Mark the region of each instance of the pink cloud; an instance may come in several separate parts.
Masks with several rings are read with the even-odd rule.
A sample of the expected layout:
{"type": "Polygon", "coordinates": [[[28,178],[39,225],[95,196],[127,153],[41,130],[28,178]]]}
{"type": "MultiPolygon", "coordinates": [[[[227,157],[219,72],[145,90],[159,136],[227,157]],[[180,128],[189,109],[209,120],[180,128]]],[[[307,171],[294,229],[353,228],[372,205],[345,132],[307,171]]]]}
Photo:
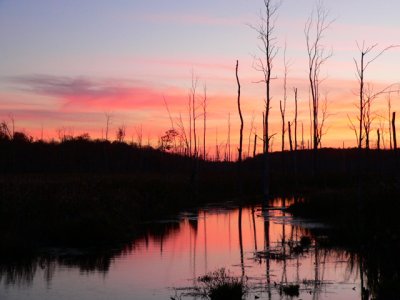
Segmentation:
{"type": "Polygon", "coordinates": [[[41,75],[34,75],[30,76],[23,76],[11,78],[12,82],[18,85],[18,88],[22,91],[40,95],[53,97],[62,103],[61,108],[66,111],[74,110],[78,109],[83,110],[93,110],[97,111],[114,110],[136,110],[156,108],[163,105],[163,95],[168,95],[168,98],[171,103],[185,103],[186,96],[184,91],[176,88],[168,88],[161,91],[146,85],[141,85],[123,80],[97,80],[80,77],[76,78],[41,75]]]}

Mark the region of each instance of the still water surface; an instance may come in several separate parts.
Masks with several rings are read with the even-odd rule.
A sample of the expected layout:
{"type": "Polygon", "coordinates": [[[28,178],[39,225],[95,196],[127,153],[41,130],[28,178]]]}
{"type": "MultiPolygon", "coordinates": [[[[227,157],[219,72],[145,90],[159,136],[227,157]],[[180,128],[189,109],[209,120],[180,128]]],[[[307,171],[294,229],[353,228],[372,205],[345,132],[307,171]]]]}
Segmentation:
{"type": "Polygon", "coordinates": [[[66,249],[47,249],[47,258],[33,258],[17,265],[2,266],[0,270],[0,299],[172,299],[202,299],[200,295],[193,295],[193,286],[199,286],[198,277],[223,267],[233,275],[245,278],[250,289],[245,299],[290,299],[279,293],[279,285],[284,284],[300,284],[300,299],[360,299],[360,280],[358,268],[350,255],[340,250],[328,250],[318,245],[309,230],[319,224],[294,218],[280,208],[288,205],[294,200],[285,200],[277,199],[269,208],[256,206],[240,209],[234,206],[226,207],[209,206],[190,213],[183,213],[177,218],[148,225],[142,237],[134,241],[128,246],[119,246],[101,253],[89,253],[93,250],[81,251],[66,249]],[[300,237],[311,237],[311,244],[300,245],[300,237]]]}

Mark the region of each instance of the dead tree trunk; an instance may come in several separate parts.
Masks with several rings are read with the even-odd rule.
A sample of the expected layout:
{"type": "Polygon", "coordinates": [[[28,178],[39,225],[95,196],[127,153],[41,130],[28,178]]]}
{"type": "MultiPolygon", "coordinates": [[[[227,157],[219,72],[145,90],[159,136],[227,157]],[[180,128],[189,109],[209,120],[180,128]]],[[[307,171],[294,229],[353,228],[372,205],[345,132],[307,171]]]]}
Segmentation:
{"type": "Polygon", "coordinates": [[[228,113],[228,132],[227,143],[225,151],[226,160],[230,162],[231,160],[231,142],[230,138],[231,134],[231,126],[230,117],[230,113],[228,113]]]}
{"type": "Polygon", "coordinates": [[[111,121],[111,114],[107,113],[105,113],[106,121],[105,137],[106,141],[108,141],[109,126],[111,121]]]}
{"type": "Polygon", "coordinates": [[[250,157],[251,140],[251,137],[254,130],[254,124],[255,116],[253,111],[252,115],[252,119],[251,120],[249,134],[248,138],[248,142],[247,157],[250,157]]]}
{"type": "Polygon", "coordinates": [[[281,100],[280,102],[280,109],[282,122],[281,137],[281,152],[284,152],[285,146],[285,134],[286,130],[285,126],[286,126],[285,118],[286,102],[284,99],[283,105],[281,100]]]}
{"type": "Polygon", "coordinates": [[[188,108],[189,126],[189,157],[193,156],[192,155],[192,107],[191,109],[192,105],[191,96],[189,93],[188,102],[188,108]]]}
{"type": "Polygon", "coordinates": [[[377,129],[377,149],[380,150],[380,131],[381,130],[377,129]]]}
{"type": "Polygon", "coordinates": [[[397,148],[397,144],[396,133],[395,120],[396,116],[396,112],[393,112],[392,117],[392,125],[393,141],[393,148],[396,152],[397,148]]]}
{"type": "Polygon", "coordinates": [[[243,192],[242,179],[242,165],[241,167],[242,160],[242,156],[243,136],[243,130],[244,124],[243,119],[240,102],[241,88],[238,75],[238,59],[236,62],[236,79],[238,87],[237,94],[237,99],[238,111],[240,119],[240,135],[238,153],[238,179],[239,193],[241,197],[243,192]]]}
{"type": "Polygon", "coordinates": [[[191,91],[192,103],[192,109],[193,127],[193,131],[194,151],[194,156],[197,157],[198,155],[197,142],[196,123],[196,95],[197,81],[197,77],[195,80],[192,73],[192,87],[191,91]]]}
{"type": "Polygon", "coordinates": [[[204,90],[203,109],[203,159],[206,160],[206,129],[207,111],[207,87],[208,86],[204,85],[204,90]]]}
{"type": "Polygon", "coordinates": [[[292,137],[291,130],[291,124],[288,120],[288,132],[289,140],[290,150],[292,153],[293,149],[292,137]]]}
{"type": "Polygon", "coordinates": [[[287,99],[287,81],[288,67],[288,63],[286,59],[286,44],[285,42],[284,55],[284,75],[283,90],[284,94],[283,97],[283,101],[280,101],[280,109],[282,121],[281,143],[281,151],[284,152],[285,146],[285,134],[286,130],[285,126],[286,126],[285,118],[287,99]]]}
{"type": "Polygon", "coordinates": [[[253,154],[253,159],[256,155],[257,141],[257,134],[255,134],[254,139],[253,154]]]}
{"type": "Polygon", "coordinates": [[[258,38],[260,41],[260,48],[262,52],[262,59],[261,57],[255,60],[255,69],[263,73],[263,78],[260,82],[265,83],[265,114],[263,120],[264,133],[263,138],[264,170],[263,171],[263,191],[264,197],[269,197],[270,174],[269,173],[269,144],[270,140],[269,131],[269,114],[271,106],[271,82],[272,78],[273,61],[278,51],[276,44],[275,31],[275,22],[278,9],[280,5],[280,2],[272,0],[264,0],[264,7],[265,11],[260,15],[260,23],[256,26],[251,27],[258,33],[258,38]]]}
{"type": "Polygon", "coordinates": [[[295,102],[295,110],[294,127],[294,148],[296,151],[298,146],[297,139],[297,124],[298,106],[297,89],[298,88],[294,88],[295,102]]]}
{"type": "MultiPolygon", "coordinates": [[[[380,92],[373,94],[369,91],[365,92],[365,72],[370,64],[373,62],[389,49],[399,46],[393,45],[387,47],[382,50],[368,61],[366,60],[366,56],[378,46],[376,44],[366,47],[364,42],[361,47],[357,42],[357,46],[361,56],[359,62],[355,59],[353,59],[355,64],[360,86],[359,87],[359,114],[358,118],[359,122],[358,143],[358,148],[361,149],[364,136],[366,139],[366,148],[370,147],[369,146],[369,131],[365,131],[365,134],[363,134],[363,124],[370,124],[370,119],[366,121],[365,118],[370,118],[370,109],[371,101],[378,95],[386,91],[386,93],[388,88],[384,89],[380,92]]],[[[389,115],[390,113],[390,106],[389,108],[389,115]]],[[[390,97],[390,91],[389,94],[390,97]]]]}
{"type": "Polygon", "coordinates": [[[392,150],[392,138],[391,121],[391,94],[389,93],[387,101],[388,107],[388,114],[389,136],[390,146],[390,150],[392,150]]]}
{"type": "Polygon", "coordinates": [[[307,21],[305,25],[304,32],[307,46],[308,62],[308,78],[310,87],[312,104],[312,126],[313,140],[312,144],[315,155],[321,141],[320,130],[319,112],[320,96],[320,73],[322,65],[332,56],[332,52],[326,53],[322,41],[326,31],[332,22],[328,20],[328,11],[323,7],[322,2],[318,2],[316,9],[316,17],[312,14],[307,21]]]}
{"type": "Polygon", "coordinates": [[[243,118],[241,110],[240,101],[240,97],[241,89],[238,74],[238,61],[237,59],[236,66],[236,77],[238,88],[238,92],[237,101],[238,109],[240,120],[240,136],[238,154],[238,159],[239,165],[242,161],[242,153],[243,135],[243,129],[244,125],[243,122],[243,118]]]}

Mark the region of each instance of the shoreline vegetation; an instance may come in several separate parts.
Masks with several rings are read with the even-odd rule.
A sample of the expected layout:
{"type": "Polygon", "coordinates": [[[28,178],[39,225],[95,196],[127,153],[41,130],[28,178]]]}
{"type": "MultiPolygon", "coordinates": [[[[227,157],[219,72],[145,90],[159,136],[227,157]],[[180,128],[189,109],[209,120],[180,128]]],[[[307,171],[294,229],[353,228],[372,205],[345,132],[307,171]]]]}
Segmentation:
{"type": "MultiPolygon", "coordinates": [[[[240,205],[269,202],[262,196],[263,164],[262,154],[242,161],[239,178],[237,162],[209,161],[170,153],[156,149],[118,142],[98,141],[87,139],[71,139],[61,143],[25,140],[0,140],[0,237],[2,241],[0,251],[2,264],[34,256],[42,249],[48,247],[75,248],[100,247],[110,245],[123,245],[139,235],[144,223],[174,215],[180,211],[213,202],[234,201],[240,205]]],[[[318,149],[317,168],[311,167],[314,161],[313,150],[302,150],[270,153],[271,197],[294,197],[299,200],[288,209],[293,215],[320,220],[330,226],[329,243],[334,247],[341,247],[355,254],[371,272],[367,279],[370,284],[368,292],[389,297],[398,295],[400,291],[398,286],[400,265],[398,254],[400,247],[400,227],[397,220],[400,209],[400,176],[398,172],[399,162],[397,151],[384,150],[330,149],[318,149]],[[390,258],[376,261],[376,257],[390,258]]]]}
{"type": "MultiPolygon", "coordinates": [[[[118,142],[72,139],[59,143],[5,140],[0,141],[0,214],[3,231],[2,239],[11,242],[14,238],[31,247],[35,243],[77,244],[118,239],[128,236],[137,224],[185,209],[207,203],[234,200],[244,203],[267,201],[262,196],[262,155],[243,160],[241,170],[242,175],[238,179],[237,162],[206,161],[199,159],[193,164],[195,159],[150,148],[143,148],[118,142]],[[193,176],[195,164],[198,171],[193,176]],[[237,198],[242,191],[243,198],[237,198]]],[[[395,211],[399,204],[394,200],[400,193],[400,178],[397,171],[399,165],[396,152],[385,150],[363,150],[362,173],[358,168],[358,149],[320,149],[318,153],[318,167],[315,172],[312,167],[313,159],[312,150],[305,150],[271,153],[271,196],[297,196],[307,200],[292,208],[293,213],[340,222],[347,226],[357,213],[372,224],[377,222],[390,211],[395,211]]],[[[14,243],[1,243],[7,245],[14,243]]]]}

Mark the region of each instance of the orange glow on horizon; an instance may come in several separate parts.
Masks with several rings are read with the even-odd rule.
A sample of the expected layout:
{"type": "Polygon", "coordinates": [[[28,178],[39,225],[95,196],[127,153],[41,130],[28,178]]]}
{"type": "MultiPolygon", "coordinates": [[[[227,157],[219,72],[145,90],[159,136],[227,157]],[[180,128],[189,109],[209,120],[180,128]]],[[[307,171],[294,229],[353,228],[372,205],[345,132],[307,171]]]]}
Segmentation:
{"type": "MultiPolygon", "coordinates": [[[[33,97],[36,102],[29,101],[28,96],[21,97],[11,93],[1,95],[0,113],[5,120],[12,114],[16,122],[16,129],[26,132],[36,138],[58,139],[57,130],[63,128],[75,136],[88,132],[92,138],[104,138],[105,112],[112,116],[111,128],[109,136],[113,139],[118,126],[125,125],[127,130],[126,142],[136,142],[138,129],[141,128],[143,136],[143,143],[157,146],[160,137],[172,126],[163,98],[165,97],[175,128],[181,116],[187,134],[189,125],[188,108],[189,90],[176,87],[158,88],[147,86],[129,86],[121,84],[112,86],[94,84],[73,94],[61,90],[40,91],[45,97],[39,94],[33,97]],[[43,109],[40,103],[47,103],[48,110],[43,109]],[[54,107],[49,106],[52,102],[54,107]]],[[[355,135],[350,126],[349,117],[356,125],[357,119],[357,80],[339,80],[327,79],[323,86],[328,99],[328,117],[326,121],[326,133],[322,140],[322,147],[354,147],[356,143],[355,135]]],[[[207,87],[207,134],[206,146],[208,155],[214,156],[217,144],[222,153],[226,151],[228,136],[228,119],[230,114],[230,131],[231,149],[237,149],[239,127],[237,111],[235,83],[224,80],[220,90],[212,90],[207,87]]],[[[255,84],[247,77],[242,77],[242,108],[245,120],[244,137],[244,154],[247,155],[249,143],[250,124],[254,115],[253,131],[250,140],[251,153],[253,148],[254,132],[260,135],[262,130],[263,92],[263,84],[255,84]]],[[[298,116],[298,141],[300,145],[302,136],[301,128],[303,124],[305,148],[310,142],[310,121],[307,85],[307,81],[299,78],[288,78],[288,85],[299,87],[298,116]]],[[[279,101],[282,97],[283,90],[280,80],[275,80],[273,90],[277,94],[273,96],[270,119],[270,132],[275,135],[272,140],[272,151],[280,151],[281,119],[279,108],[279,101]]],[[[372,136],[378,127],[388,140],[387,102],[385,94],[373,103],[373,113],[376,119],[373,125],[372,136]]],[[[203,118],[202,113],[203,90],[202,83],[198,82],[196,100],[196,124],[198,131],[199,143],[202,147],[203,118]]],[[[294,117],[294,102],[291,87],[288,92],[286,119],[292,121],[294,117]]],[[[400,109],[397,99],[398,95],[392,94],[392,112],[400,109]]],[[[385,84],[376,84],[375,90],[380,90],[385,84]]],[[[285,149],[288,149],[288,138],[286,137],[285,149]]],[[[236,153],[232,152],[231,156],[235,157],[236,153]]],[[[259,143],[258,151],[262,151],[259,143]]]]}

